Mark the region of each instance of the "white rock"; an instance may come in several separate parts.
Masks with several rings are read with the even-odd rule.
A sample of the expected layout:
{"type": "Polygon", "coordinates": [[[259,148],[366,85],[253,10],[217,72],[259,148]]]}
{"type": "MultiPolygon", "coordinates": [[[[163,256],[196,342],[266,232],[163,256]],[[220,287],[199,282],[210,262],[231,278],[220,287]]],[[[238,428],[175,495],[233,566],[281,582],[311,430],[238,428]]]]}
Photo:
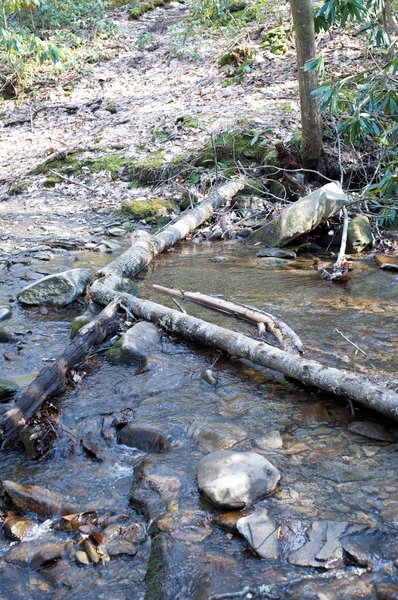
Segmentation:
{"type": "Polygon", "coordinates": [[[252,503],[256,500],[273,492],[280,478],[280,473],[269,461],[256,452],[242,452],[218,450],[207,455],[200,460],[197,469],[197,479],[199,488],[212,503],[219,507],[242,508],[252,503]]]}

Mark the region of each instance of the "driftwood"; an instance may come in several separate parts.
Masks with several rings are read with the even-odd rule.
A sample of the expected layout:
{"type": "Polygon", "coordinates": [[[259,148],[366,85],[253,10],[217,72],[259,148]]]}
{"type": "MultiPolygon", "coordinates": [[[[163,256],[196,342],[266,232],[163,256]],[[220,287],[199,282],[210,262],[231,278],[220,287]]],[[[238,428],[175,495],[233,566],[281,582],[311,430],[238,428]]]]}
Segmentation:
{"type": "Polygon", "coordinates": [[[98,272],[99,276],[104,278],[95,281],[91,287],[91,295],[96,297],[100,304],[104,305],[111,301],[114,290],[122,290],[126,278],[132,278],[151,262],[154,257],[183,239],[212,216],[215,212],[234,197],[245,185],[245,178],[239,177],[225,184],[211,193],[198,205],[194,208],[186,211],[178,220],[154,236],[139,231],[137,236],[133,238],[131,247],[125,252],[98,272]]]}
{"type": "Polygon", "coordinates": [[[281,373],[286,376],[336,395],[348,398],[398,421],[398,393],[375,383],[361,374],[325,366],[313,360],[308,360],[251,338],[243,334],[229,330],[147,300],[143,300],[124,293],[113,294],[135,317],[155,323],[168,333],[181,337],[189,341],[215,347],[233,356],[243,358],[281,373]]]}
{"type": "Polygon", "coordinates": [[[5,413],[0,427],[1,431],[2,446],[4,447],[15,441],[19,431],[48,398],[58,395],[65,390],[66,375],[70,369],[81,362],[92,348],[117,331],[119,324],[116,316],[118,309],[118,303],[117,299],[109,304],[89,323],[80,330],[74,339],[52,365],[43,368],[32,383],[16,397],[15,405],[5,413]]]}
{"type": "Polygon", "coordinates": [[[353,272],[352,263],[346,260],[346,256],[345,256],[347,240],[349,218],[346,207],[342,209],[344,218],[341,243],[339,253],[336,261],[332,268],[331,272],[321,267],[317,268],[320,273],[322,279],[339,283],[343,283],[348,281],[352,278],[353,272]]]}
{"type": "Polygon", "coordinates": [[[303,354],[304,348],[302,343],[299,337],[287,324],[268,313],[247,305],[225,300],[200,293],[168,288],[158,285],[153,285],[154,288],[169,295],[181,298],[215,310],[247,321],[257,326],[260,337],[265,329],[274,336],[279,342],[283,350],[303,354]]]}

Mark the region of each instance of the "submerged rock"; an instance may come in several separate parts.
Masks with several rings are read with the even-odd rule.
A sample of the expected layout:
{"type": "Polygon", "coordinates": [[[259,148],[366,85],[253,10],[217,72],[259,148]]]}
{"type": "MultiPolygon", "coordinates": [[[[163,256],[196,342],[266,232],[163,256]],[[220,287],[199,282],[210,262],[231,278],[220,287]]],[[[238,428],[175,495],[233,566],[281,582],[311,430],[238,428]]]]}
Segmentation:
{"type": "Polygon", "coordinates": [[[148,358],[148,355],[159,349],[159,344],[161,337],[161,333],[155,325],[147,322],[140,322],[135,325],[126,331],[121,337],[106,353],[108,360],[118,363],[140,364],[148,358]]]}
{"type": "Polygon", "coordinates": [[[348,203],[349,199],[337,183],[333,182],[327,184],[314,192],[287,207],[277,218],[261,227],[253,235],[254,239],[258,240],[270,246],[282,247],[301,236],[313,230],[321,223],[332,216],[348,203]]]}
{"type": "Polygon", "coordinates": [[[0,305],[0,321],[6,320],[10,318],[12,314],[11,308],[10,307],[6,305],[2,305],[1,307],[0,305]]]}
{"type": "Polygon", "coordinates": [[[65,543],[52,543],[43,545],[34,555],[31,562],[31,568],[35,570],[52,563],[62,557],[65,551],[65,543]]]}
{"type": "Polygon", "coordinates": [[[263,558],[273,559],[277,559],[279,554],[278,547],[278,542],[279,528],[272,519],[269,518],[267,510],[263,508],[256,510],[248,516],[243,517],[238,520],[236,525],[239,532],[247,541],[256,553],[263,558]]]}
{"type": "Polygon", "coordinates": [[[348,430],[355,433],[368,438],[388,442],[394,442],[395,438],[389,431],[380,424],[375,422],[367,421],[358,421],[352,423],[348,425],[348,430]]]}
{"type": "Polygon", "coordinates": [[[375,256],[375,260],[377,264],[381,269],[386,270],[398,270],[398,255],[390,255],[384,254],[386,255],[377,255],[375,256]]]}
{"type": "Polygon", "coordinates": [[[220,507],[243,508],[256,500],[273,492],[281,476],[278,470],[266,459],[255,452],[240,452],[219,450],[211,453],[201,459],[197,467],[197,480],[199,488],[212,504],[220,507]]]}
{"type": "Polygon", "coordinates": [[[167,452],[171,447],[169,439],[161,432],[153,428],[143,427],[127,424],[118,433],[117,437],[118,443],[150,453],[160,453],[167,452]]]}
{"type": "Polygon", "coordinates": [[[386,531],[375,529],[368,529],[360,528],[363,530],[350,533],[341,538],[341,545],[344,550],[347,562],[353,564],[364,567],[370,570],[375,567],[380,566],[380,559],[393,561],[398,559],[398,533],[394,530],[390,529],[386,531]]]}
{"type": "Polygon", "coordinates": [[[79,268],[65,271],[57,274],[49,275],[30,284],[17,294],[17,298],[22,304],[31,305],[66,306],[72,302],[83,293],[90,280],[91,274],[91,270],[79,268]]]}
{"type": "Polygon", "coordinates": [[[373,241],[373,238],[371,226],[369,219],[363,215],[358,215],[351,220],[348,225],[346,249],[347,253],[360,253],[368,247],[372,245],[373,241]]]}
{"type": "Polygon", "coordinates": [[[4,401],[5,400],[6,401],[17,393],[19,386],[13,382],[3,379],[0,378],[0,402],[4,401]]]}
{"type": "Polygon", "coordinates": [[[287,259],[282,258],[264,257],[265,258],[260,258],[257,262],[258,266],[265,268],[278,268],[282,267],[291,266],[291,261],[287,259]]]}
{"type": "Polygon", "coordinates": [[[36,523],[33,521],[24,517],[11,517],[5,521],[3,526],[6,536],[13,540],[21,541],[29,535],[36,526],[36,523]]]}
{"type": "Polygon", "coordinates": [[[7,331],[2,327],[0,327],[0,343],[8,343],[14,341],[15,341],[16,337],[15,335],[7,331]]]}
{"type": "Polygon", "coordinates": [[[272,247],[267,248],[263,248],[256,253],[256,257],[269,257],[285,259],[295,259],[297,256],[295,251],[291,250],[285,250],[278,248],[272,247]]]}
{"type": "Polygon", "coordinates": [[[188,436],[194,440],[199,449],[209,452],[218,449],[229,449],[247,438],[247,431],[231,423],[222,422],[208,423],[206,424],[199,421],[196,421],[191,424],[187,431],[188,436]]]}
{"type": "Polygon", "coordinates": [[[48,517],[57,514],[67,514],[74,511],[69,507],[65,506],[61,498],[44,487],[29,484],[23,485],[17,483],[9,480],[3,480],[3,486],[13,505],[19,512],[24,513],[32,512],[44,517],[48,517]]]}

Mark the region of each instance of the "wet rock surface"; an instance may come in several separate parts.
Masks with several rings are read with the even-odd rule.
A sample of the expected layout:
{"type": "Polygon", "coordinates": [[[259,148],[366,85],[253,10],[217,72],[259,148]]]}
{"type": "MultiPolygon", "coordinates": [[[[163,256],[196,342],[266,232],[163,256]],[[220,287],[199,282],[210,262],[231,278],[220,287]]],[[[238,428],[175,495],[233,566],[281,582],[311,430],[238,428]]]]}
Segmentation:
{"type": "Polygon", "coordinates": [[[279,555],[278,544],[279,528],[275,522],[270,518],[266,509],[257,509],[248,516],[240,518],[236,524],[237,529],[242,536],[246,539],[249,544],[258,555],[263,558],[273,559],[277,559],[279,555]]]}
{"type": "Polygon", "coordinates": [[[148,359],[149,355],[159,350],[159,345],[161,337],[161,331],[154,325],[147,322],[140,322],[135,325],[126,331],[121,337],[107,352],[107,358],[113,362],[117,362],[135,364],[139,365],[148,359]]]}
{"type": "Polygon", "coordinates": [[[5,380],[0,378],[0,402],[6,402],[16,394],[19,388],[19,386],[15,383],[14,382],[5,380]]]}
{"type": "Polygon", "coordinates": [[[30,284],[20,291],[17,295],[18,300],[23,304],[30,305],[61,306],[65,306],[71,303],[83,293],[91,277],[91,270],[80,268],[68,270],[54,275],[49,275],[30,284]]]}
{"type": "Polygon", "coordinates": [[[59,514],[66,514],[74,510],[65,503],[63,498],[43,487],[31,484],[23,485],[17,483],[9,480],[3,480],[2,484],[4,489],[12,504],[17,510],[23,514],[32,512],[42,516],[47,517],[59,514]]]}
{"type": "Polygon", "coordinates": [[[398,256],[396,255],[390,255],[386,254],[384,255],[376,255],[375,258],[376,264],[381,268],[379,269],[397,271],[398,269],[398,256]]]}
{"type": "Polygon", "coordinates": [[[213,452],[202,458],[197,467],[197,477],[199,489],[214,504],[219,507],[242,508],[273,492],[281,476],[278,470],[265,458],[254,452],[237,452],[220,450],[213,452]]]}
{"type": "Polygon", "coordinates": [[[171,441],[163,434],[154,428],[150,428],[143,426],[127,424],[118,432],[117,437],[118,443],[150,453],[161,453],[169,451],[171,448],[171,441]]]}

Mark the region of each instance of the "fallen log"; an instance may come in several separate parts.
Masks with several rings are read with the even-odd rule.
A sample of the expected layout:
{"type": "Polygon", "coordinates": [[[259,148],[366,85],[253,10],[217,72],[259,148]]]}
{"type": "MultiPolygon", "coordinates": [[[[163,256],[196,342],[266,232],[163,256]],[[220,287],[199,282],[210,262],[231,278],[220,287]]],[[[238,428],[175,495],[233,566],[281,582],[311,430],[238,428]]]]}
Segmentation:
{"type": "Polygon", "coordinates": [[[73,340],[51,366],[44,367],[33,381],[15,398],[15,405],[4,414],[0,428],[2,447],[6,447],[16,440],[21,429],[48,398],[58,395],[65,390],[66,375],[70,369],[81,362],[93,346],[97,345],[118,330],[119,323],[116,317],[118,309],[118,300],[116,299],[109,304],[89,323],[80,330],[73,340]]]}
{"type": "Polygon", "coordinates": [[[169,295],[181,298],[215,310],[247,321],[257,326],[260,336],[265,329],[274,336],[279,342],[283,350],[303,354],[304,352],[304,347],[299,337],[287,324],[268,313],[247,305],[218,298],[197,292],[192,292],[164,287],[156,284],[152,286],[158,290],[169,295]]]}
{"type": "Polygon", "coordinates": [[[89,293],[95,295],[98,299],[100,293],[102,294],[100,303],[104,305],[111,301],[113,290],[122,290],[126,284],[126,278],[132,278],[151,262],[154,257],[183,239],[212,216],[215,212],[234,197],[245,186],[245,178],[239,177],[230,181],[212,192],[196,207],[188,210],[176,221],[157,234],[151,235],[145,232],[138,232],[133,237],[131,247],[116,259],[100,270],[97,274],[102,278],[93,282],[89,293]]]}
{"type": "Polygon", "coordinates": [[[316,361],[303,358],[251,338],[243,334],[229,330],[147,300],[143,300],[124,293],[113,293],[115,297],[137,318],[153,322],[169,333],[192,342],[214,347],[236,357],[247,359],[255,363],[276,371],[305,384],[354,401],[379,412],[388,417],[398,421],[398,393],[375,383],[361,374],[322,365],[316,361]]]}

